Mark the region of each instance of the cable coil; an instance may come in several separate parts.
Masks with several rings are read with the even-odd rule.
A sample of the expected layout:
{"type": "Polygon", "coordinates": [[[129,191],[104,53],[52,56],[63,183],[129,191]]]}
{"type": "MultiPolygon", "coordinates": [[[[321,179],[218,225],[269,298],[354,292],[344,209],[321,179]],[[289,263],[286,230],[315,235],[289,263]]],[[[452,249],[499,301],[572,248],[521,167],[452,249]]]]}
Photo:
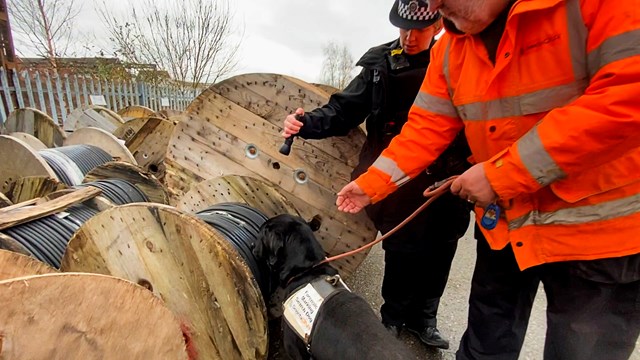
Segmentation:
{"type": "Polygon", "coordinates": [[[72,186],[80,184],[85,176],[93,169],[108,162],[113,160],[112,156],[98,147],[91,145],[72,145],[56,148],[40,150],[38,154],[42,156],[47,163],[53,170],[59,180],[68,185],[72,186]]]}
{"type": "Polygon", "coordinates": [[[252,250],[262,224],[268,219],[266,215],[255,209],[241,203],[221,203],[212,206],[204,210],[197,212],[196,216],[220,232],[232,245],[240,254],[251,271],[259,286],[263,294],[268,293],[268,278],[266,270],[259,263],[253,254],[252,250]]]}
{"type": "MultiPolygon", "coordinates": [[[[33,257],[55,268],[59,268],[63,256],[69,241],[77,230],[87,221],[99,212],[83,204],[78,204],[68,208],[64,211],[5,229],[1,231],[15,240],[30,252],[33,257]]],[[[148,202],[146,195],[132,183],[119,179],[108,179],[96,181],[75,186],[75,188],[80,188],[90,186],[96,187],[102,190],[102,195],[114,204],[121,205],[137,202],[148,202]]]]}

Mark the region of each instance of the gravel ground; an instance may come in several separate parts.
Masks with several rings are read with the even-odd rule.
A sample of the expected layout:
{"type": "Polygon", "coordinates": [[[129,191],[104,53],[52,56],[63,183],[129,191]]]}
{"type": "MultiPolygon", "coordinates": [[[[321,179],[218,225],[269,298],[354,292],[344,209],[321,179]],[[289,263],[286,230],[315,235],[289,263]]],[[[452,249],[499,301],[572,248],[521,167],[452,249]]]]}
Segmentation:
{"type": "MultiPolygon", "coordinates": [[[[446,360],[455,359],[455,354],[461,337],[465,329],[468,309],[468,298],[471,278],[475,261],[475,250],[476,242],[473,238],[473,227],[470,227],[465,236],[460,240],[446,289],[441,301],[438,319],[439,329],[450,341],[452,347],[448,350],[441,350],[430,348],[424,345],[413,335],[406,332],[401,332],[400,339],[414,352],[416,359],[431,360],[446,360]]],[[[384,262],[383,251],[378,244],[372,250],[354,274],[345,281],[352,290],[365,298],[377,313],[382,303],[380,288],[383,274],[384,262]]],[[[531,316],[528,331],[520,358],[522,360],[538,360],[542,359],[546,323],[544,314],[546,303],[544,292],[541,287],[538,293],[531,316]]],[[[286,359],[279,348],[277,340],[272,336],[271,350],[269,360],[275,360],[286,359]]],[[[640,340],[633,354],[630,360],[640,360],[640,340]]]]}

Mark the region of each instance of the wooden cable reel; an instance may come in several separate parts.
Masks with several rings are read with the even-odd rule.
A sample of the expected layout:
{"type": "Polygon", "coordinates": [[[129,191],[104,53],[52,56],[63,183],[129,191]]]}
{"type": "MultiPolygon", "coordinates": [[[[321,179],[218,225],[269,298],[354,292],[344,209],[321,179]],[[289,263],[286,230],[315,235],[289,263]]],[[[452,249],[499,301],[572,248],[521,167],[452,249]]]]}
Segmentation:
{"type": "Polygon", "coordinates": [[[268,217],[272,217],[281,214],[286,213],[298,215],[298,211],[293,204],[286,199],[279,191],[270,184],[264,181],[250,177],[234,175],[229,175],[207,180],[194,185],[189,192],[184,195],[178,204],[177,208],[186,212],[195,213],[205,209],[212,205],[227,202],[237,202],[244,203],[259,211],[268,217]]]}
{"type": "MultiPolygon", "coordinates": [[[[62,146],[63,142],[66,137],[65,133],[51,117],[42,111],[32,108],[24,108],[13,111],[9,116],[4,124],[6,133],[21,132],[26,133],[35,137],[41,141],[45,146],[49,148],[57,146],[62,146]]],[[[40,150],[36,148],[34,150],[40,150]]]]}
{"type": "MultiPolygon", "coordinates": [[[[348,137],[311,141],[296,140],[290,156],[284,156],[278,152],[283,140],[280,134],[282,121],[287,114],[299,106],[307,108],[315,107],[327,101],[326,95],[313,86],[289,77],[266,74],[252,74],[232,78],[215,85],[201,94],[187,109],[188,119],[178,123],[169,143],[165,163],[167,170],[165,180],[174,204],[190,189],[190,184],[226,175],[238,175],[256,178],[271,184],[289,200],[305,219],[320,218],[322,225],[316,234],[327,254],[333,255],[354,249],[373,240],[377,234],[366,214],[346,214],[338,211],[335,205],[335,193],[349,181],[352,168],[357,162],[358,154],[365,135],[357,128],[348,137]]],[[[344,276],[351,274],[366,256],[366,251],[334,263],[344,276]]]]}
{"type": "Polygon", "coordinates": [[[143,118],[151,116],[154,114],[154,110],[144,106],[140,105],[131,105],[121,109],[116,113],[126,122],[127,122],[133,119],[139,118],[143,118]]]}
{"type": "Polygon", "coordinates": [[[23,141],[13,137],[4,135],[0,135],[0,191],[6,194],[11,184],[15,181],[23,177],[30,176],[41,176],[56,179],[58,178],[53,170],[39,154],[23,141]]]}
{"type": "Polygon", "coordinates": [[[104,107],[91,105],[80,107],[72,111],[67,117],[67,119],[64,124],[64,130],[70,132],[87,127],[96,127],[111,133],[125,122],[120,115],[104,107]]]}
{"type": "Polygon", "coordinates": [[[104,275],[71,273],[61,274],[54,273],[16,278],[0,281],[0,334],[0,358],[6,360],[29,359],[101,359],[105,360],[130,359],[188,359],[180,324],[173,314],[163,305],[162,301],[143,288],[127,281],[104,275]]]}
{"type": "Polygon", "coordinates": [[[150,202],[162,204],[168,204],[168,193],[164,185],[152,175],[139,166],[124,162],[113,161],[103,164],[91,170],[85,177],[82,182],[86,183],[99,180],[118,179],[125,180],[134,185],[144,193],[150,202]]]}
{"type": "Polygon", "coordinates": [[[125,146],[129,149],[138,164],[149,172],[155,175],[159,179],[163,179],[165,170],[164,161],[169,140],[175,128],[174,122],[157,117],[147,117],[134,119],[127,122],[114,131],[114,135],[118,138],[124,141],[125,146]]]}
{"type": "Polygon", "coordinates": [[[7,195],[11,198],[13,203],[18,203],[45,196],[51,193],[68,188],[68,186],[56,179],[43,176],[29,176],[25,177],[22,177],[9,184],[7,191],[7,195]]]}
{"type": "MultiPolygon", "coordinates": [[[[29,256],[14,252],[4,250],[0,250],[0,281],[26,276],[52,273],[56,273],[57,270],[29,256]]],[[[0,349],[0,356],[2,353],[0,349]]]]}
{"type": "Polygon", "coordinates": [[[37,151],[49,148],[41,141],[41,140],[30,134],[23,132],[13,132],[8,135],[17,138],[23,141],[29,145],[32,149],[37,151]]]}
{"type": "Polygon", "coordinates": [[[215,359],[265,359],[267,351],[267,330],[265,305],[257,284],[238,253],[218,232],[194,216],[183,213],[172,207],[155,204],[130,204],[103,211],[86,222],[75,234],[69,243],[60,268],[64,271],[76,271],[106,274],[130,280],[150,289],[189,328],[195,350],[204,357],[215,359]]]}
{"type": "Polygon", "coordinates": [[[108,132],[99,128],[91,127],[86,127],[77,130],[68,136],[64,143],[65,146],[76,145],[93,145],[103,150],[113,157],[116,161],[122,161],[137,164],[135,159],[129,150],[115,136],[108,132]]]}

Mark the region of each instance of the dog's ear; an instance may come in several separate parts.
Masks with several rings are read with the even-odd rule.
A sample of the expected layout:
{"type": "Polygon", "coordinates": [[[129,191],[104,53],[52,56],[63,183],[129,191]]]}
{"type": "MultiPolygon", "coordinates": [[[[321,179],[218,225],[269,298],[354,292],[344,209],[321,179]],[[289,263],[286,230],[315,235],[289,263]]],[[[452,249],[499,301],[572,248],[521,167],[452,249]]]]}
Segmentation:
{"type": "Polygon", "coordinates": [[[292,276],[299,272],[310,268],[316,264],[317,260],[313,255],[312,257],[313,251],[310,251],[311,244],[309,240],[309,234],[313,236],[311,232],[292,231],[286,235],[284,252],[286,260],[284,263],[280,276],[280,281],[284,283],[292,276]]]}
{"type": "Polygon", "coordinates": [[[279,233],[271,223],[265,223],[258,235],[253,251],[253,253],[256,257],[265,261],[270,268],[274,267],[282,257],[284,242],[282,239],[282,234],[279,233]]]}

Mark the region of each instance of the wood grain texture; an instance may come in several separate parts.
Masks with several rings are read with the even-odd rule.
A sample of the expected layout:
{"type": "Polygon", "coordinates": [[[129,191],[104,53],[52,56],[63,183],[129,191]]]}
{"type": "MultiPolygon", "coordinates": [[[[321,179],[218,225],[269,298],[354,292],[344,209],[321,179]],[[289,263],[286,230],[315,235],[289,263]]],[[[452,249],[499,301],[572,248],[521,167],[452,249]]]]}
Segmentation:
{"type": "Polygon", "coordinates": [[[18,203],[45,196],[53,192],[68,188],[66,184],[62,183],[56,179],[42,176],[27,176],[16,180],[11,183],[8,188],[7,193],[13,203],[18,203]]]}
{"type": "Polygon", "coordinates": [[[7,119],[4,125],[5,129],[3,133],[22,132],[32,135],[38,139],[49,148],[57,146],[62,146],[63,142],[66,137],[65,133],[61,128],[50,116],[43,112],[34,108],[18,109],[12,112],[7,119]]]}
{"type": "Polygon", "coordinates": [[[137,164],[135,158],[123,143],[111,133],[99,128],[91,127],[86,127],[75,131],[68,136],[64,143],[65,146],[74,145],[93,145],[103,150],[113,157],[117,161],[122,161],[134,164],[137,164]]]}
{"type": "Polygon", "coordinates": [[[30,134],[23,132],[13,132],[8,135],[17,138],[23,141],[30,146],[33,150],[37,151],[45,149],[47,149],[47,146],[40,140],[34,136],[30,134]]]}
{"type": "Polygon", "coordinates": [[[136,160],[137,164],[153,174],[159,179],[163,179],[165,170],[164,161],[169,140],[175,128],[174,122],[168,120],[156,117],[148,117],[130,120],[114,131],[114,135],[118,138],[125,141],[125,145],[133,155],[136,160]]]}
{"type": "Polygon", "coordinates": [[[190,191],[185,194],[177,205],[178,209],[191,213],[195,213],[205,209],[212,205],[227,202],[238,202],[246,204],[270,217],[285,213],[299,215],[299,212],[291,202],[275,188],[265,181],[246,176],[229,175],[207,180],[199,183],[192,187],[190,191]]]}
{"type": "Polygon", "coordinates": [[[21,277],[33,275],[38,275],[58,272],[57,270],[38,260],[32,257],[17,253],[5,250],[0,250],[0,281],[21,277]]]}
{"type": "MultiPolygon", "coordinates": [[[[249,75],[226,80],[202,93],[187,109],[188,118],[178,123],[169,142],[165,163],[166,169],[165,182],[170,193],[170,202],[175,205],[193,185],[205,180],[226,175],[237,175],[253,177],[271,184],[289,200],[305,219],[322,218],[322,227],[316,234],[325,251],[331,256],[354,249],[375,239],[377,232],[364,212],[357,214],[346,214],[338,211],[335,205],[335,194],[349,181],[352,167],[356,162],[364,136],[359,129],[352,131],[351,137],[309,141],[296,140],[290,156],[281,155],[278,150],[282,144],[281,124],[288,111],[299,106],[315,106],[328,100],[320,90],[313,86],[292,78],[266,74],[254,74],[256,79],[250,81],[249,75]],[[302,175],[307,182],[299,181],[302,175]],[[248,149],[254,149],[251,157],[248,149]],[[347,140],[355,142],[347,145],[347,140]]],[[[335,263],[344,277],[350,275],[366,256],[366,251],[335,263]]]]}
{"type": "Polygon", "coordinates": [[[120,115],[104,107],[92,105],[77,108],[68,114],[67,119],[64,124],[64,131],[72,132],[85,127],[96,127],[111,133],[119,126],[125,122],[120,115]]]}
{"type": "Polygon", "coordinates": [[[6,194],[11,183],[23,177],[30,176],[42,176],[57,179],[57,177],[53,170],[40,155],[23,141],[13,137],[5,135],[0,135],[0,191],[6,194]]]}
{"type": "Polygon", "coordinates": [[[12,205],[13,203],[4,193],[0,192],[0,208],[3,208],[12,205]]]}
{"type": "Polygon", "coordinates": [[[100,180],[113,179],[118,179],[125,180],[133,184],[145,194],[151,203],[169,204],[168,192],[165,186],[152,174],[147,172],[139,166],[124,162],[119,162],[115,161],[106,163],[95,168],[88,173],[83,180],[84,183],[100,180]]]}
{"type": "Polygon", "coordinates": [[[183,335],[178,320],[163,304],[161,300],[155,297],[146,289],[124,280],[102,275],[69,273],[36,275],[0,281],[0,331],[0,358],[4,360],[31,359],[82,359],[86,360],[147,359],[187,359],[183,335]]]}
{"type": "Polygon", "coordinates": [[[140,105],[132,105],[121,109],[116,113],[126,122],[132,120],[132,119],[148,117],[153,115],[154,111],[147,107],[140,105]]]}
{"type": "Polygon", "coordinates": [[[183,213],[172,207],[154,204],[131,204],[107,210],[93,217],[82,226],[71,239],[61,265],[62,271],[76,271],[108,274],[135,282],[152,290],[181,321],[190,327],[195,348],[204,359],[265,359],[267,350],[266,310],[258,286],[238,253],[223,236],[195,216],[183,213]]]}
{"type": "MultiPolygon", "coordinates": [[[[86,187],[75,190],[69,189],[59,191],[70,191],[70,192],[34,206],[28,206],[18,207],[21,203],[10,206],[0,209],[0,230],[8,228],[56,213],[76,204],[80,203],[97,196],[102,192],[100,189],[92,187],[86,187]]],[[[56,193],[52,193],[46,196],[51,196],[56,193]]],[[[25,203],[31,204],[31,200],[25,203]]]]}

